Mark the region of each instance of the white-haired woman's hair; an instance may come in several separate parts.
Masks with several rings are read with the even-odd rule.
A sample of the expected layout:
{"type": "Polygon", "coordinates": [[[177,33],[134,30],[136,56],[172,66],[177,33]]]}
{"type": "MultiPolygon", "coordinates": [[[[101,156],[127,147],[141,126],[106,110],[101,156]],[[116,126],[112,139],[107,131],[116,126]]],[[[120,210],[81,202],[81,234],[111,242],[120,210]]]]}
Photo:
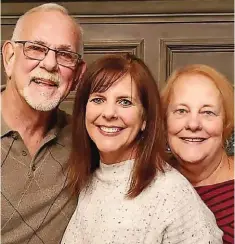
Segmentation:
{"type": "Polygon", "coordinates": [[[29,10],[19,18],[15,26],[11,40],[18,40],[22,29],[23,22],[25,17],[33,13],[43,11],[47,12],[48,11],[58,11],[67,16],[73,21],[78,28],[79,42],[79,52],[83,57],[83,30],[79,23],[71,16],[70,17],[68,10],[64,7],[58,4],[54,3],[47,3],[40,5],[29,10]]]}

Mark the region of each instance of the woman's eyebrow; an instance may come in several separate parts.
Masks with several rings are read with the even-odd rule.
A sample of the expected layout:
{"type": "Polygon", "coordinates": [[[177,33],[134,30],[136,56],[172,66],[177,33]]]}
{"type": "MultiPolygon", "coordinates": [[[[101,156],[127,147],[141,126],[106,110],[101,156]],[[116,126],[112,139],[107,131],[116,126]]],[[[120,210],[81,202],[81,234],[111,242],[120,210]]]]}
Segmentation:
{"type": "Polygon", "coordinates": [[[100,97],[104,97],[105,96],[101,94],[103,93],[92,93],[88,96],[92,97],[96,96],[100,97]]]}
{"type": "Polygon", "coordinates": [[[205,106],[204,104],[202,108],[209,107],[214,107],[214,105],[212,104],[205,104],[205,106]]]}

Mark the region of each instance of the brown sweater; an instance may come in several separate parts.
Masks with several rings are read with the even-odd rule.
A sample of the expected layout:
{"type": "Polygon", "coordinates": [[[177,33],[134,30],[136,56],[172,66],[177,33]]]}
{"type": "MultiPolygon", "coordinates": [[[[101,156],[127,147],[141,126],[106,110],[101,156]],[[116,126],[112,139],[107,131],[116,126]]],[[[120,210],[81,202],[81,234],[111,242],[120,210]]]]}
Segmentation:
{"type": "Polygon", "coordinates": [[[31,157],[23,141],[18,132],[10,130],[2,119],[1,127],[1,172],[2,176],[1,197],[1,244],[58,244],[60,241],[71,216],[74,211],[77,200],[73,198],[67,189],[67,172],[65,166],[68,159],[70,144],[70,127],[67,123],[67,115],[61,111],[57,111],[57,124],[49,131],[35,156],[31,157]]]}

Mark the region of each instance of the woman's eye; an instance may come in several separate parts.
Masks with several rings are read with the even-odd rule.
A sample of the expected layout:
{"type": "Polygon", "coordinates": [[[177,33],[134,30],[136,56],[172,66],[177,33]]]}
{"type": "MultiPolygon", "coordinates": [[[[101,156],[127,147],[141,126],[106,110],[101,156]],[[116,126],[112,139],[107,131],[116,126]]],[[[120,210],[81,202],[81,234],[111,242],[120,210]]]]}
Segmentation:
{"type": "Polygon", "coordinates": [[[97,104],[101,104],[103,101],[103,99],[101,98],[94,98],[89,101],[92,102],[93,102],[97,104]]]}
{"type": "Polygon", "coordinates": [[[209,116],[214,115],[215,115],[215,113],[211,111],[203,111],[200,113],[207,115],[211,115],[209,116]]]}
{"type": "Polygon", "coordinates": [[[183,114],[187,113],[187,110],[183,109],[178,109],[174,112],[178,114],[183,114]]]}
{"type": "Polygon", "coordinates": [[[125,107],[131,106],[132,104],[132,102],[126,99],[122,99],[119,101],[119,105],[120,104],[125,107]]]}

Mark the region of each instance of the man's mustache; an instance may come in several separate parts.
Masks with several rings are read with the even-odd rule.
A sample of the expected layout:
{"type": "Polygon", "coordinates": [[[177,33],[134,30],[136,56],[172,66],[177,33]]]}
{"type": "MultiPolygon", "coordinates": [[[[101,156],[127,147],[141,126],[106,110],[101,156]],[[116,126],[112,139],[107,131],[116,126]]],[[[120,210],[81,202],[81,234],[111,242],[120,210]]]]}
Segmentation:
{"type": "Polygon", "coordinates": [[[30,84],[33,81],[42,79],[43,80],[48,80],[53,83],[57,86],[59,86],[59,85],[61,81],[60,77],[58,73],[54,73],[40,72],[36,72],[30,75],[30,84]]]}

